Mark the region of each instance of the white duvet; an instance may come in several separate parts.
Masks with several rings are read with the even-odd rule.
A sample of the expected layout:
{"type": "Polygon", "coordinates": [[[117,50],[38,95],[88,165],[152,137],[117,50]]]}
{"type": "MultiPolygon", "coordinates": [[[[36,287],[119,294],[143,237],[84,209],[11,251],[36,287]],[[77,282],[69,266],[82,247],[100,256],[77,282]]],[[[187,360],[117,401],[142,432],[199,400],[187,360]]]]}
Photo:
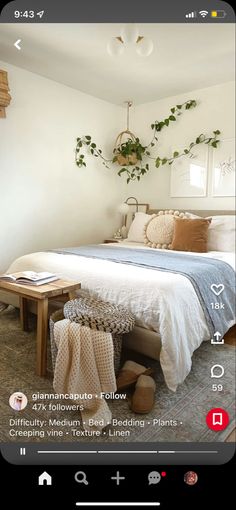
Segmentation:
{"type": "MultiPolygon", "coordinates": [[[[47,252],[38,252],[21,257],[15,260],[8,269],[9,273],[26,270],[43,271],[53,272],[62,278],[69,278],[80,281],[83,289],[89,290],[91,294],[116,304],[120,304],[126,307],[135,315],[136,325],[153,330],[160,334],[162,345],[160,360],[166,383],[171,390],[175,391],[178,385],[183,382],[191,369],[191,356],[204,340],[209,340],[209,332],[203,312],[197,296],[191,282],[185,277],[181,275],[101,260],[92,259],[70,255],[65,255],[47,252]]],[[[210,252],[202,254],[193,253],[196,255],[215,258],[228,262],[234,268],[234,254],[222,252],[210,252]]],[[[123,242],[121,246],[148,249],[143,244],[123,242]]],[[[192,254],[183,252],[187,257],[192,254]]],[[[217,284],[222,282],[212,282],[217,284]]]]}

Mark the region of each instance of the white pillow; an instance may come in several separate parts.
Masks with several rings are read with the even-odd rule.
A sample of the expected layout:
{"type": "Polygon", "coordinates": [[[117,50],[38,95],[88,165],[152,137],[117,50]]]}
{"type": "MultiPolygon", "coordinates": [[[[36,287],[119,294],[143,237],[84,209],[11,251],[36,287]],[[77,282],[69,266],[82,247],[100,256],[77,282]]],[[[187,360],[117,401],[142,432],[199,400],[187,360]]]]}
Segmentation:
{"type": "Polygon", "coordinates": [[[128,241],[135,242],[144,243],[144,228],[148,222],[154,215],[149,215],[145,213],[141,212],[136,212],[135,215],[133,222],[132,221],[128,234],[128,238],[127,236],[128,241]]]}
{"type": "Polygon", "coordinates": [[[209,227],[208,234],[208,251],[214,251],[235,252],[235,215],[220,215],[218,216],[212,216],[212,221],[209,227]]]}

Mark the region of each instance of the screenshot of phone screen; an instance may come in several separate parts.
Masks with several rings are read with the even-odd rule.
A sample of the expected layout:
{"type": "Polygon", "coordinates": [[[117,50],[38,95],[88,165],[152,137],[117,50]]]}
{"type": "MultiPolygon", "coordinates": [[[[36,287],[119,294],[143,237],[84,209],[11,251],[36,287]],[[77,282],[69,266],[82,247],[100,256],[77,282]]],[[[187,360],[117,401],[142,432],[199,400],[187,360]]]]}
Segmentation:
{"type": "Polygon", "coordinates": [[[147,473],[148,487],[161,485],[168,474],[168,466],[189,466],[184,479],[186,484],[195,485],[199,476],[193,466],[221,466],[233,459],[235,448],[235,154],[235,18],[231,4],[221,1],[163,3],[147,1],[143,6],[130,2],[113,5],[105,0],[88,5],[77,2],[15,1],[5,4],[0,16],[0,345],[1,416],[0,435],[2,457],[13,466],[37,466],[38,485],[51,485],[50,465],[75,465],[75,483],[85,489],[88,482],[85,466],[112,466],[113,486],[122,485],[122,466],[153,466],[147,473]]]}

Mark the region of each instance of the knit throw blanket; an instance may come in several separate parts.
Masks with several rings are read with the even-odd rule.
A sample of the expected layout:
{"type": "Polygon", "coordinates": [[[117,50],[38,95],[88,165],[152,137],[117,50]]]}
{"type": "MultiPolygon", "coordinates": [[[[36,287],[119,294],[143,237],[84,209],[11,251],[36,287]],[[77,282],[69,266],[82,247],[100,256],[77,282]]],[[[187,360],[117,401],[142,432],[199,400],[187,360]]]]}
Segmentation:
{"type": "Polygon", "coordinates": [[[107,393],[116,392],[116,381],[114,369],[114,353],[113,342],[111,333],[91,329],[66,319],[55,323],[54,328],[54,336],[56,345],[58,350],[55,367],[53,385],[56,393],[73,394],[75,397],[74,402],[81,405],[82,424],[83,428],[89,430],[94,429],[101,429],[111,422],[112,416],[106,401],[101,395],[102,392],[107,393]],[[88,423],[90,419],[97,420],[103,425],[100,427],[91,427],[88,423]]]}

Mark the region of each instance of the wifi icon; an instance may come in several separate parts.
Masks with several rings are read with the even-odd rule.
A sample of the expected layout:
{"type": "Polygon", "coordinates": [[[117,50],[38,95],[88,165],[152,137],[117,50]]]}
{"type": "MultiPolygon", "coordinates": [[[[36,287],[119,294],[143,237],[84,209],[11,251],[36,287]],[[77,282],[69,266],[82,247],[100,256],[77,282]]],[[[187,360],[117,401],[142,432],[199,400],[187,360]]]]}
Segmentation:
{"type": "Polygon", "coordinates": [[[203,18],[207,16],[208,15],[208,11],[204,10],[200,10],[202,11],[199,11],[199,13],[203,18]]]}

